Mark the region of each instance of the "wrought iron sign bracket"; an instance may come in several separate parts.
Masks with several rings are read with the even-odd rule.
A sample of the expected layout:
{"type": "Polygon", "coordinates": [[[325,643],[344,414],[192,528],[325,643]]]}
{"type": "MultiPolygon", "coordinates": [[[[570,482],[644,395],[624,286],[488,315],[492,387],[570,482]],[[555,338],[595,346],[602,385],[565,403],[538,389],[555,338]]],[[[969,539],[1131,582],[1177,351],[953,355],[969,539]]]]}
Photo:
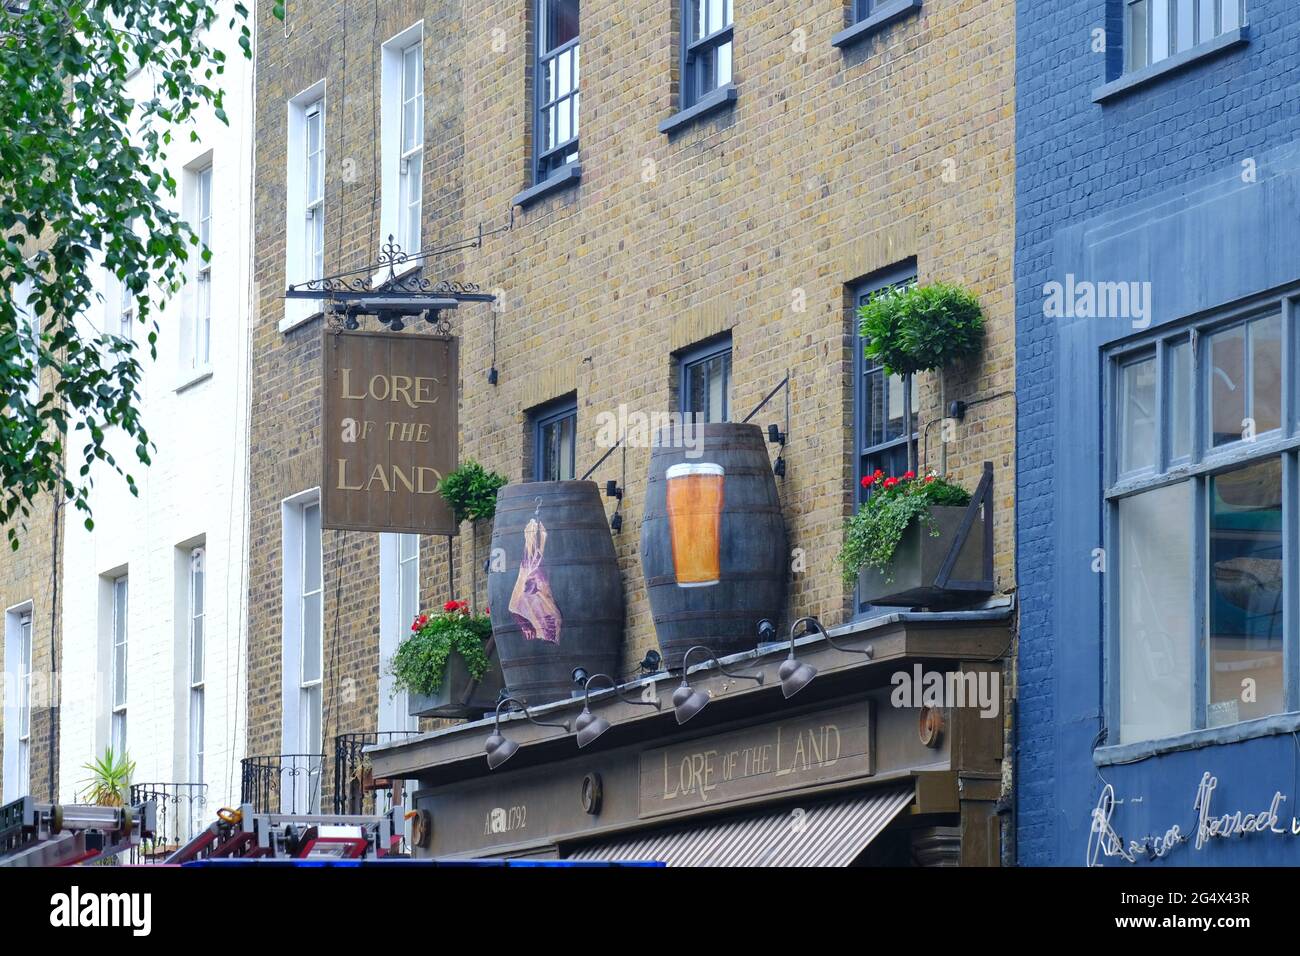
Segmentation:
{"type": "Polygon", "coordinates": [[[510,230],[514,222],[486,234],[480,225],[477,237],[424,253],[408,254],[389,236],[375,265],[288,286],[284,298],[322,301],[324,312],[340,318],[343,329],[355,330],[360,327],[359,316],[372,315],[393,331],[401,331],[411,317],[422,318],[440,334],[450,334],[450,323],[446,314],[464,302],[496,303],[496,297],[475,283],[452,280],[431,280],[422,276],[420,266],[427,259],[470,248],[479,248],[485,236],[510,230]]]}

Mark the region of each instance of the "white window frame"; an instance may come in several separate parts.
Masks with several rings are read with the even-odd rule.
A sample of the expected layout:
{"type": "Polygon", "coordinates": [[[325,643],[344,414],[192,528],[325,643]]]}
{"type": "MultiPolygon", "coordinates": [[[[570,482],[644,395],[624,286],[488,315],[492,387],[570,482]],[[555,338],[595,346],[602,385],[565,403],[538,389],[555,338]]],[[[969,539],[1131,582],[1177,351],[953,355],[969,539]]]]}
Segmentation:
{"type": "Polygon", "coordinates": [[[205,752],[206,620],[206,553],[204,547],[200,546],[190,550],[187,609],[189,660],[188,676],[189,698],[187,773],[188,782],[199,784],[205,783],[205,752]]]}
{"type": "Polygon", "coordinates": [[[128,752],[128,734],[129,730],[127,700],[129,685],[129,575],[124,573],[111,579],[111,623],[109,664],[110,668],[109,725],[109,744],[116,760],[128,752]],[[117,662],[120,653],[122,662],[120,669],[117,662]],[[118,681],[119,669],[122,675],[121,686],[118,681]]]}
{"type": "Polygon", "coordinates": [[[35,373],[33,380],[29,382],[26,391],[26,399],[33,407],[39,402],[41,394],[39,351],[40,320],[34,308],[29,308],[26,301],[33,291],[34,285],[32,278],[28,277],[18,284],[14,292],[14,303],[17,311],[25,320],[21,329],[24,339],[22,343],[23,350],[32,363],[35,373]]]}
{"type": "Polygon", "coordinates": [[[213,252],[212,207],[213,164],[210,157],[205,165],[193,170],[194,198],[194,231],[199,235],[199,243],[194,260],[195,297],[190,339],[190,368],[196,372],[211,368],[211,335],[212,263],[215,256],[205,261],[202,254],[204,247],[213,252]]]}
{"type": "MultiPolygon", "coordinates": [[[[307,511],[320,508],[320,492],[318,488],[282,500],[282,552],[283,560],[282,595],[282,755],[318,755],[324,753],[323,724],[323,672],[325,664],[323,642],[323,534],[314,542],[307,541],[307,511]],[[305,641],[310,638],[317,640],[321,673],[315,679],[306,679],[303,670],[305,641]],[[321,596],[321,611],[316,635],[306,635],[304,603],[314,595],[321,596]],[[307,547],[316,547],[321,569],[321,580],[316,588],[306,588],[307,547]],[[322,740],[306,741],[306,735],[311,722],[307,707],[317,708],[316,725],[321,728],[322,740]]],[[[283,767],[281,795],[283,812],[320,809],[323,762],[318,759],[283,767]]]]}
{"type": "MultiPolygon", "coordinates": [[[[325,166],[327,159],[326,137],[328,129],[326,81],[321,80],[288,100],[286,194],[286,286],[322,277],[323,269],[325,210],[325,166]],[[321,125],[319,196],[313,195],[309,172],[309,123],[314,110],[321,125]],[[312,248],[313,238],[319,231],[322,247],[318,258],[312,248]]],[[[278,326],[282,333],[298,326],[320,312],[320,306],[312,300],[286,299],[284,315],[278,326]]]]}
{"type": "Polygon", "coordinates": [[[380,683],[377,730],[382,731],[418,730],[418,718],[409,716],[409,695],[404,691],[394,692],[392,676],[389,672],[389,664],[399,645],[410,633],[410,627],[420,608],[419,579],[419,535],[385,533],[380,535],[380,683]],[[405,583],[413,564],[414,594],[410,593],[405,583]]]}
{"type": "Polygon", "coordinates": [[[422,20],[384,42],[381,49],[381,146],[382,157],[381,244],[387,243],[389,234],[408,256],[418,254],[422,248],[424,124],[423,59],[423,24],[422,20]],[[415,47],[420,57],[419,91],[408,90],[405,84],[405,65],[407,52],[415,47]],[[410,146],[405,146],[405,105],[415,103],[414,115],[418,117],[419,129],[410,146]]]}
{"type": "Polygon", "coordinates": [[[14,675],[14,685],[6,688],[4,716],[3,802],[7,803],[31,793],[30,765],[32,704],[33,604],[30,600],[6,610],[5,619],[4,649],[5,673],[14,675]]]}

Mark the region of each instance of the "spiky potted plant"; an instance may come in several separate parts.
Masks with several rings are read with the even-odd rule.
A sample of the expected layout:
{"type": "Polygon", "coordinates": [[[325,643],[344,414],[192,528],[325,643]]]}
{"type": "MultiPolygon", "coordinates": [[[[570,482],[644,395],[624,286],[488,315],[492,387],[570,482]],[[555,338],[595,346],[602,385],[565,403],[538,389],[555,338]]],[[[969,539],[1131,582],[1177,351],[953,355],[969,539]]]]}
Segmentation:
{"type": "Polygon", "coordinates": [[[101,757],[82,765],[91,775],[83,781],[83,799],[98,806],[122,807],[127,803],[130,787],[130,780],[135,771],[135,764],[124,752],[117,756],[110,746],[101,757]]]}
{"type": "Polygon", "coordinates": [[[504,682],[494,650],[490,616],[472,614],[467,601],[447,601],[439,613],[419,615],[411,625],[411,635],[404,640],[393,656],[390,667],[395,691],[407,691],[410,713],[414,716],[460,718],[492,710],[504,682]]]}

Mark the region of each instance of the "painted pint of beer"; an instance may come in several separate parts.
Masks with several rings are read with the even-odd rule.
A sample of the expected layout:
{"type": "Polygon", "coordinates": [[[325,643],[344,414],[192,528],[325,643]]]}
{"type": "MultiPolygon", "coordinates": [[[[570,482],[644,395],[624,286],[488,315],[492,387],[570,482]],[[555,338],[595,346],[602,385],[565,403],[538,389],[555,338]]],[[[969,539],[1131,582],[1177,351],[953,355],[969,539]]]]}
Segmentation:
{"type": "Polygon", "coordinates": [[[724,470],[721,465],[709,463],[682,463],[673,465],[666,470],[666,502],[676,580],[680,587],[704,587],[718,584],[720,579],[721,526],[724,498],[724,470]]]}

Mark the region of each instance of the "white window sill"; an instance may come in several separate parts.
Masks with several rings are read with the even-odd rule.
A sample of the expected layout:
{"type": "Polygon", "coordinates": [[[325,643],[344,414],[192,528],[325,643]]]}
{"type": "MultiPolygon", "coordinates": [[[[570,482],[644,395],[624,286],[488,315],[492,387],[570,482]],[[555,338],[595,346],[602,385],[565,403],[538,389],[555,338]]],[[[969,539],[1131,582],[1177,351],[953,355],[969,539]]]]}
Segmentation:
{"type": "Polygon", "coordinates": [[[181,393],[211,378],[213,374],[213,370],[211,366],[206,366],[202,368],[193,370],[176,385],[175,390],[177,394],[181,393]]]}
{"type": "Polygon", "coordinates": [[[1248,24],[1227,32],[1182,52],[1170,56],[1156,63],[1127,73],[1093,91],[1092,102],[1100,104],[1114,100],[1130,92],[1147,86],[1161,79],[1175,74],[1247,44],[1250,38],[1248,24]]]}
{"type": "Polygon", "coordinates": [[[290,316],[286,308],[286,316],[278,322],[278,331],[283,334],[314,321],[324,316],[323,311],[317,310],[305,314],[294,316],[290,316]]]}

